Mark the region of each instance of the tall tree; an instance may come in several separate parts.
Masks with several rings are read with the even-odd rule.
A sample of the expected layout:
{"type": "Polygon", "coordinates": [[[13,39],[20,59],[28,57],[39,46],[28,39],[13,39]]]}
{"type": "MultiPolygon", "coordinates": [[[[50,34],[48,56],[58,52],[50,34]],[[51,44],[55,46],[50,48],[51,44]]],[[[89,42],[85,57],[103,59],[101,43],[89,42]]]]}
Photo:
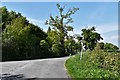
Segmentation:
{"type": "Polygon", "coordinates": [[[62,49],[61,55],[64,56],[65,51],[64,44],[65,43],[64,40],[67,35],[68,31],[72,31],[73,29],[73,27],[69,25],[69,23],[73,23],[73,21],[71,17],[72,13],[73,14],[78,10],[80,9],[78,8],[69,9],[66,13],[63,13],[65,8],[65,7],[66,6],[62,7],[58,4],[56,5],[59,12],[59,15],[58,15],[54,17],[51,15],[49,20],[48,21],[47,19],[45,24],[51,26],[56,30],[59,32],[60,38],[60,45],[62,49]]]}

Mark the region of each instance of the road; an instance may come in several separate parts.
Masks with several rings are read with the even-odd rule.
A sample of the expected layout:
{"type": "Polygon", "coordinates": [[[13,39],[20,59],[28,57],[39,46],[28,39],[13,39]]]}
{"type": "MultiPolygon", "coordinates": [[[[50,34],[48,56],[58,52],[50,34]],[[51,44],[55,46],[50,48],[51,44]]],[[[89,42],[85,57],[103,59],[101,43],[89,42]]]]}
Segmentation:
{"type": "Polygon", "coordinates": [[[2,67],[0,67],[0,71],[2,68],[2,75],[0,75],[1,76],[3,80],[5,80],[5,78],[12,78],[12,80],[20,80],[18,79],[22,80],[20,79],[24,80],[22,79],[28,79],[28,78],[32,80],[34,79],[45,78],[68,78],[67,72],[64,65],[65,60],[69,57],[62,57],[64,58],[59,58],[45,59],[33,60],[19,61],[3,62],[0,63],[1,66],[2,64],[2,67]]]}

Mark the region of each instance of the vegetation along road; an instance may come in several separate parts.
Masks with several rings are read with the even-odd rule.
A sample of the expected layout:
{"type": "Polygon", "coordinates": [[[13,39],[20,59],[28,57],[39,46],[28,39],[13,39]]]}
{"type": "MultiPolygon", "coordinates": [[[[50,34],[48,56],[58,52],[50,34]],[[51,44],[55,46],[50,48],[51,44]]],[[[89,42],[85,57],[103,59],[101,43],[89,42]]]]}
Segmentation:
{"type": "Polygon", "coordinates": [[[69,57],[62,57],[64,58],[59,58],[47,59],[31,60],[22,61],[6,62],[0,63],[1,65],[2,63],[2,77],[8,76],[9,74],[9,78],[11,75],[13,78],[13,75],[15,79],[17,75],[17,78],[22,78],[20,77],[29,78],[68,78],[67,73],[66,75],[66,70],[64,66],[64,61],[69,57]]]}
{"type": "MultiPolygon", "coordinates": [[[[117,21],[118,20],[116,17],[108,15],[110,13],[109,9],[112,13],[113,11],[117,13],[118,9],[117,7],[115,11],[109,7],[108,7],[106,15],[102,17],[96,16],[96,7],[98,6],[98,12],[97,13],[101,14],[103,6],[108,5],[108,3],[101,3],[101,9],[99,4],[95,6],[90,9],[89,4],[86,8],[86,3],[75,3],[61,3],[62,4],[55,3],[51,5],[52,6],[40,6],[33,9],[34,5],[30,13],[26,6],[20,10],[19,6],[23,3],[20,3],[20,5],[15,7],[16,9],[11,8],[10,10],[9,6],[3,5],[0,9],[0,18],[2,21],[0,24],[1,31],[0,34],[0,42],[2,49],[2,62],[0,63],[2,72],[2,80],[32,80],[42,78],[63,78],[68,79],[68,75],[65,73],[67,68],[69,75],[72,79],[85,78],[105,78],[109,80],[108,78],[114,78],[114,80],[120,77],[120,48],[117,44],[118,42],[117,27],[112,31],[113,27],[118,24],[117,21]],[[74,56],[66,60],[69,55],[74,56]],[[92,17],[88,16],[95,13],[92,17]],[[66,66],[65,70],[64,63],[66,59],[65,67],[66,66]],[[68,4],[68,7],[65,7],[66,4],[68,4]],[[43,59],[45,58],[52,58],[50,59],[43,59]],[[109,20],[113,20],[110,23],[109,20]],[[25,11],[22,13],[21,10],[25,11]],[[55,8],[53,6],[56,4],[55,8]],[[22,15],[25,14],[27,15],[25,16],[22,15]],[[114,23],[114,18],[116,19],[114,23]],[[103,27],[108,27],[108,29],[106,28],[103,27]],[[28,16],[27,14],[32,16],[28,16]]],[[[15,4],[10,3],[12,7],[15,4]]],[[[32,5],[36,3],[28,3],[32,5]]],[[[48,2],[43,4],[48,5],[48,2]]],[[[37,3],[37,4],[41,5],[41,3],[37,3]]],[[[90,5],[94,3],[90,3],[90,5]]],[[[113,3],[117,5],[117,3],[113,3]]]]}

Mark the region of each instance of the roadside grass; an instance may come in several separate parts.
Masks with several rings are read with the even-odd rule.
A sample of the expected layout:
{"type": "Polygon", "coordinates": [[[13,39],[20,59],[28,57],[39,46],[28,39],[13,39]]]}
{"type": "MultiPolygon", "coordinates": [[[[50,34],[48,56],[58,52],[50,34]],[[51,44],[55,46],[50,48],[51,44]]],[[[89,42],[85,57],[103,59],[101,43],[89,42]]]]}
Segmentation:
{"type": "Polygon", "coordinates": [[[91,52],[85,52],[83,55],[82,60],[80,60],[80,55],[78,54],[74,56],[76,57],[71,57],[67,60],[66,61],[65,65],[67,69],[69,75],[76,80],[78,79],[76,78],[103,78],[112,79],[110,78],[115,79],[120,78],[120,53],[115,52],[111,52],[97,51],[93,51],[91,52]]]}

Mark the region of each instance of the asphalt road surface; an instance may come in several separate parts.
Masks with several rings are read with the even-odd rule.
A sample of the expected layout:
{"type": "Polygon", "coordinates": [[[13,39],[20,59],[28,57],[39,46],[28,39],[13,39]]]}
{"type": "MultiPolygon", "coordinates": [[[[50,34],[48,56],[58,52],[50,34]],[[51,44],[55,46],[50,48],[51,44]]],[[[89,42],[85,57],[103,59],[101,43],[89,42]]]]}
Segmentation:
{"type": "Polygon", "coordinates": [[[1,66],[2,64],[2,67],[0,67],[0,70],[2,70],[2,75],[1,73],[0,78],[2,78],[2,80],[6,80],[6,78],[11,78],[13,80],[21,80],[30,78],[29,79],[31,80],[41,78],[68,78],[67,72],[64,65],[65,60],[69,57],[62,57],[64,58],[60,58],[44,59],[33,60],[19,61],[3,62],[0,63],[1,66]]]}

